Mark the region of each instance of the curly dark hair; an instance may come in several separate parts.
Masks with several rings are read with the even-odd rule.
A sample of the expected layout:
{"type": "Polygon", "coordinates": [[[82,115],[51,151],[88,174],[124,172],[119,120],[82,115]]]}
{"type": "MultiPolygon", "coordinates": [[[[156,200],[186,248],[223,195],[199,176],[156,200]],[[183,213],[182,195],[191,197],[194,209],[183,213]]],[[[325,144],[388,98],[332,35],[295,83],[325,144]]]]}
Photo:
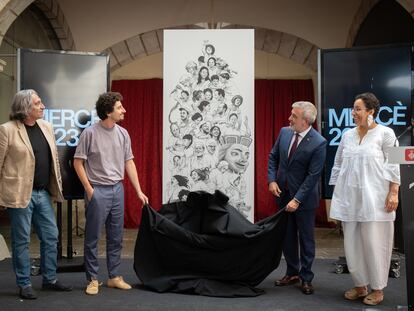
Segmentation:
{"type": "Polygon", "coordinates": [[[207,47],[210,47],[212,51],[211,55],[213,55],[215,52],[215,47],[211,44],[206,44],[205,46],[205,50],[207,50],[207,47]]]}
{"type": "Polygon", "coordinates": [[[122,101],[123,99],[122,95],[120,93],[116,92],[107,92],[100,95],[96,103],[96,110],[98,115],[101,120],[104,120],[108,118],[107,114],[112,113],[116,102],[118,101],[122,101]]]}
{"type": "Polygon", "coordinates": [[[198,112],[196,112],[196,114],[195,112],[191,118],[194,122],[196,119],[201,117],[202,121],[203,120],[203,116],[198,112]]]}
{"type": "Polygon", "coordinates": [[[193,172],[196,172],[198,174],[199,178],[199,180],[203,181],[208,179],[209,175],[209,169],[207,168],[203,168],[205,169],[193,169],[190,174],[191,176],[193,172]]]}
{"type": "Polygon", "coordinates": [[[210,102],[206,101],[202,101],[198,106],[198,109],[202,112],[203,112],[206,106],[210,105],[210,102]]]}
{"type": "Polygon", "coordinates": [[[182,201],[183,201],[184,197],[185,196],[189,196],[187,195],[191,192],[189,190],[183,189],[179,191],[178,196],[179,200],[182,201]]]}
{"type": "Polygon", "coordinates": [[[355,101],[359,99],[361,99],[363,102],[367,110],[371,110],[372,109],[374,110],[373,117],[374,119],[377,116],[380,108],[380,103],[376,96],[372,93],[368,92],[357,95],[355,98],[355,101]]]}
{"type": "Polygon", "coordinates": [[[188,177],[180,175],[173,175],[173,179],[174,177],[177,181],[179,186],[188,188],[188,177]]]}

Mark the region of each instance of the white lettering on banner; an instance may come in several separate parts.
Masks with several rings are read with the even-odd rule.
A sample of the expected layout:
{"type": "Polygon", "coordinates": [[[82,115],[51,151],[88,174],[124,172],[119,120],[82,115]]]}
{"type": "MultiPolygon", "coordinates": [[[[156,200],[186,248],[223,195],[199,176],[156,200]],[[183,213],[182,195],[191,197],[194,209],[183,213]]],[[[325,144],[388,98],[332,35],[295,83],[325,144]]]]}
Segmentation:
{"type": "Polygon", "coordinates": [[[78,143],[80,134],[82,129],[88,127],[93,124],[99,121],[99,118],[96,113],[95,109],[91,110],[81,109],[76,111],[71,109],[44,109],[44,119],[49,122],[53,125],[57,146],[65,146],[76,147],[78,143]]]}
{"type": "MultiPolygon", "coordinates": [[[[352,108],[344,108],[340,110],[329,108],[328,111],[328,122],[329,130],[328,135],[331,135],[327,138],[330,146],[338,146],[340,142],[342,136],[345,132],[351,128],[356,126],[352,117],[352,108]]],[[[381,106],[378,114],[376,118],[376,122],[383,125],[387,126],[391,125],[398,126],[407,126],[406,118],[407,106],[403,106],[401,102],[397,101],[398,105],[394,106],[381,106]]]]}
{"type": "Polygon", "coordinates": [[[343,108],[340,112],[339,117],[338,117],[336,109],[332,108],[331,107],[328,111],[328,121],[329,127],[333,127],[335,121],[335,126],[339,127],[342,126],[355,126],[355,124],[353,120],[351,112],[352,112],[352,108],[343,108]]]}

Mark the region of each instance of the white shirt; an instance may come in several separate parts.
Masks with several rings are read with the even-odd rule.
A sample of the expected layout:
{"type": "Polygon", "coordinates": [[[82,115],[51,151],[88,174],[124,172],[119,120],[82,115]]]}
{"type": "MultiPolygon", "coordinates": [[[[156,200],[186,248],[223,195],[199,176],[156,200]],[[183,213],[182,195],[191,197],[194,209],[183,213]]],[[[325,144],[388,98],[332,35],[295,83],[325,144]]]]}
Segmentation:
{"type": "Polygon", "coordinates": [[[336,154],[329,184],[335,186],[331,204],[330,215],[331,218],[343,221],[356,221],[360,222],[375,221],[391,221],[395,220],[395,212],[388,213],[385,209],[386,199],[389,189],[390,182],[400,184],[400,173],[398,164],[389,164],[387,158],[387,152],[388,148],[393,147],[396,141],[395,135],[392,129],[378,124],[375,128],[369,130],[360,143],[360,138],[356,128],[351,129],[344,133],[336,154]]]}

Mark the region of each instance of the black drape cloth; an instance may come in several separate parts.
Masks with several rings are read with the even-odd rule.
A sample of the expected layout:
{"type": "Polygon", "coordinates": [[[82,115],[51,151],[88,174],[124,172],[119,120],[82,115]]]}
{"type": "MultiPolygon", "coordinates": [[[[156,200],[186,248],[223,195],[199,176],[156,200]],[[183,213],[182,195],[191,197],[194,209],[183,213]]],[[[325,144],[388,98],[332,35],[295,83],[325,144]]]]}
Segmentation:
{"type": "Polygon", "coordinates": [[[255,296],[260,295],[263,291],[255,287],[261,282],[279,265],[282,252],[282,246],[286,228],[286,212],[282,211],[255,224],[250,223],[237,210],[227,203],[228,197],[217,190],[214,195],[204,192],[191,192],[186,201],[164,205],[159,213],[149,206],[144,206],[142,213],[142,220],[135,246],[134,257],[134,268],[138,277],[147,288],[159,292],[176,292],[209,296],[230,297],[255,296]]]}

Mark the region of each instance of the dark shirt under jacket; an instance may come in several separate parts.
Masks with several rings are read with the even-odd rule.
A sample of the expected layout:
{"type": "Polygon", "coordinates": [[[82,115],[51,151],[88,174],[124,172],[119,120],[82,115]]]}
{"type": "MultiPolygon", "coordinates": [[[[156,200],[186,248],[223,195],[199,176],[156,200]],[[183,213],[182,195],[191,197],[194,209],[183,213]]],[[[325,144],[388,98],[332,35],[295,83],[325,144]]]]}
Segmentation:
{"type": "Polygon", "coordinates": [[[47,189],[49,183],[50,173],[51,154],[50,149],[48,143],[41,130],[36,122],[35,125],[31,126],[25,125],[35,158],[35,172],[34,176],[33,189],[39,190],[42,189],[47,189]]]}

